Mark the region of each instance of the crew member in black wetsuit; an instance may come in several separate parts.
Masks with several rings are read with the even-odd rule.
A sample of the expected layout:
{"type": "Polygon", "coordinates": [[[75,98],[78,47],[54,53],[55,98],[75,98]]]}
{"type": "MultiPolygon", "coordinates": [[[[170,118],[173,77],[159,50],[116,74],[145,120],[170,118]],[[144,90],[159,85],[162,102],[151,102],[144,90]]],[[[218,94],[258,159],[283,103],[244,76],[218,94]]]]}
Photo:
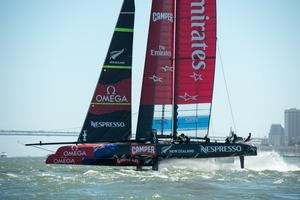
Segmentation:
{"type": "Polygon", "coordinates": [[[185,140],[185,135],[183,133],[178,136],[179,144],[183,144],[185,140]]]}
{"type": "Polygon", "coordinates": [[[188,144],[190,143],[190,138],[187,136],[185,136],[185,143],[188,144]]]}
{"type": "Polygon", "coordinates": [[[251,139],[251,134],[250,132],[248,136],[244,141],[245,142],[249,142],[251,139]]]}
{"type": "Polygon", "coordinates": [[[207,137],[207,135],[203,138],[205,139],[205,143],[210,143],[210,138],[207,137]]]}
{"type": "Polygon", "coordinates": [[[234,139],[235,141],[234,137],[234,135],[236,139],[236,133],[235,135],[234,131],[230,130],[230,135],[226,138],[225,143],[234,143],[234,139]]]}
{"type": "Polygon", "coordinates": [[[237,136],[234,132],[233,137],[233,141],[231,142],[235,143],[237,138],[237,136]]]}
{"type": "Polygon", "coordinates": [[[157,134],[157,130],[156,129],[152,129],[152,133],[151,131],[152,137],[152,141],[150,142],[154,143],[157,143],[158,141],[157,134]]]}
{"type": "Polygon", "coordinates": [[[226,137],[225,143],[230,143],[230,137],[226,137]]]}

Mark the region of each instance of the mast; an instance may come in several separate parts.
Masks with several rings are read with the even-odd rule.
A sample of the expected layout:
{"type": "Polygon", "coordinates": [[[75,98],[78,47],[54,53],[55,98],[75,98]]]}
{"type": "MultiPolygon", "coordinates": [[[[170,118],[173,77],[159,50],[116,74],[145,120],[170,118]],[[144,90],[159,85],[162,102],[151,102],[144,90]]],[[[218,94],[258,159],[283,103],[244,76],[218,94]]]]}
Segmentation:
{"type": "Polygon", "coordinates": [[[176,56],[176,47],[175,49],[176,41],[176,29],[177,17],[176,12],[177,6],[177,2],[178,1],[174,0],[173,13],[175,17],[174,16],[173,31],[172,37],[173,43],[172,42],[173,48],[173,59],[172,57],[173,64],[172,62],[173,70],[173,96],[172,101],[173,99],[172,106],[172,139],[175,140],[177,139],[177,133],[178,125],[177,127],[178,117],[178,106],[176,102],[176,56]]]}
{"type": "Polygon", "coordinates": [[[164,127],[165,112],[165,104],[162,105],[162,110],[161,123],[161,135],[163,135],[164,127]]]}

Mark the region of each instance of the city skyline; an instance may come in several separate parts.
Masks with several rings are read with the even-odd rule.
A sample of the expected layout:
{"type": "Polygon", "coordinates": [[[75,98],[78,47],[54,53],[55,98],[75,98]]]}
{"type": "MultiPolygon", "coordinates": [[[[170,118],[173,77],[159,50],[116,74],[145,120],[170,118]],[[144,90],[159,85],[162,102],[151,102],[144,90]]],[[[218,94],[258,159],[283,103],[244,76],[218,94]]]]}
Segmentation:
{"type": "Polygon", "coordinates": [[[284,112],[284,127],[280,124],[272,124],[270,129],[269,136],[269,144],[274,145],[292,145],[299,144],[300,142],[300,110],[296,108],[291,108],[289,109],[285,109],[284,112]]]}
{"type": "Polygon", "coordinates": [[[300,144],[300,110],[299,110],[295,108],[293,108],[285,110],[285,122],[284,130],[285,144],[290,145],[300,144]]]}

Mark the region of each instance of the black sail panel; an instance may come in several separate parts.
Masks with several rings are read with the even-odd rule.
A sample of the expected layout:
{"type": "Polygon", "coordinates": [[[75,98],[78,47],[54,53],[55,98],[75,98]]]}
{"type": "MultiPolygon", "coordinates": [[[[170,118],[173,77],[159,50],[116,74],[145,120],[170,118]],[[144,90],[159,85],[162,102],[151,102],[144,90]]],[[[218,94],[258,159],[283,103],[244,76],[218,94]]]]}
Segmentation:
{"type": "Polygon", "coordinates": [[[78,139],[79,142],[115,141],[122,141],[130,139],[131,135],[131,84],[132,52],[133,35],[134,21],[134,13],[135,11],[134,0],[124,0],[118,20],[102,70],[101,74],[94,93],[85,121],[78,139]]]}

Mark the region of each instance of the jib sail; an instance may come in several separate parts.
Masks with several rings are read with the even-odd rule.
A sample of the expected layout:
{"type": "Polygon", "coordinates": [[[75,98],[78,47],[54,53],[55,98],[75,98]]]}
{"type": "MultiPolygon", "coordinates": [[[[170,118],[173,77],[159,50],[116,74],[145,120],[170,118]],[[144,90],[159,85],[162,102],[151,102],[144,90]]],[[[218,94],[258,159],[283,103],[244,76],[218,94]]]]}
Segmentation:
{"type": "Polygon", "coordinates": [[[128,140],[131,136],[131,83],[132,51],[133,38],[134,18],[135,7],[134,4],[134,0],[124,0],[118,20],[102,70],[101,74],[94,93],[83,127],[79,136],[78,141],[83,142],[112,141],[120,141],[128,140]]]}

